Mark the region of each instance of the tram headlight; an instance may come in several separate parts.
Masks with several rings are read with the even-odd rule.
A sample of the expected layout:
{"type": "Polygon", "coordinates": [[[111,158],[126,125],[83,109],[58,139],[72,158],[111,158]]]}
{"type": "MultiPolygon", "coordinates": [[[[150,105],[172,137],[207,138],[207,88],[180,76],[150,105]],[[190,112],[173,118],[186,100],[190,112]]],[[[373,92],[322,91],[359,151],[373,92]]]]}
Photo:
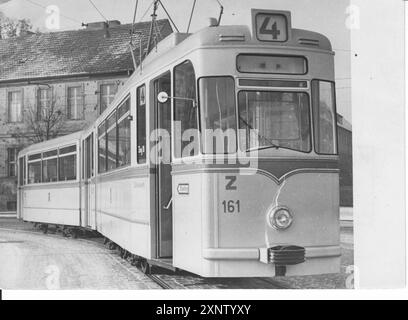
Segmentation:
{"type": "Polygon", "coordinates": [[[268,218],[268,222],[270,226],[278,230],[282,230],[286,229],[290,227],[293,221],[293,217],[289,211],[286,207],[277,207],[273,209],[269,212],[268,218]]]}

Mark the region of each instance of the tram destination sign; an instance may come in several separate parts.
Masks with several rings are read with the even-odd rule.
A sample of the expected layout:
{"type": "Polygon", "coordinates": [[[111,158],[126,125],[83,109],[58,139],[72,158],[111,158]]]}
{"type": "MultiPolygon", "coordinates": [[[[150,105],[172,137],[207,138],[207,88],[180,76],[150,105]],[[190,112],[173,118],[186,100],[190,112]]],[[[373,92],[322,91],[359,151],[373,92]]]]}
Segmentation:
{"type": "Polygon", "coordinates": [[[291,15],[289,11],[262,10],[253,9],[252,12],[253,29],[255,33],[256,37],[259,41],[276,42],[284,42],[288,41],[290,37],[291,25],[291,15]]]}

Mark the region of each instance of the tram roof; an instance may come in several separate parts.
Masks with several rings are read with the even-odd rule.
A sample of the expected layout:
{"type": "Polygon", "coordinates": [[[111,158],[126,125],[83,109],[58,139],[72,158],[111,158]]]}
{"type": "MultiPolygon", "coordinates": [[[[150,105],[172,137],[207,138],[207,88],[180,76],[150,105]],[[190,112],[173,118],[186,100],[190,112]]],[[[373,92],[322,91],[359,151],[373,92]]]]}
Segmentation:
{"type": "MultiPolygon", "coordinates": [[[[291,37],[285,42],[271,42],[259,41],[248,26],[244,25],[227,25],[229,26],[206,27],[193,34],[189,33],[172,33],[162,40],[157,45],[142,62],[142,66],[143,74],[150,71],[149,65],[154,64],[160,57],[160,63],[165,65],[165,62],[174,59],[188,51],[203,48],[218,48],[220,49],[233,46],[238,46],[260,48],[282,48],[302,50],[319,50],[333,53],[330,41],[327,37],[319,33],[302,29],[291,29],[291,37]]],[[[130,83],[139,77],[141,71],[140,66],[135,71],[128,81],[130,83]]]]}
{"type": "MultiPolygon", "coordinates": [[[[185,52],[186,49],[192,50],[205,47],[217,47],[221,48],[231,46],[253,46],[267,48],[291,48],[300,50],[305,49],[305,50],[312,49],[332,52],[332,47],[329,39],[322,34],[304,29],[291,29],[291,37],[285,42],[267,42],[258,40],[256,36],[251,31],[249,27],[244,25],[233,25],[229,26],[207,27],[193,34],[189,33],[173,33],[168,36],[157,44],[157,48],[151,52],[143,61],[144,68],[150,63],[160,57],[173,51],[185,52]]],[[[137,76],[137,69],[134,75],[137,76]]]]}
{"type": "Polygon", "coordinates": [[[81,137],[82,135],[82,131],[78,131],[78,132],[73,133],[55,138],[47,141],[45,141],[31,145],[25,148],[19,152],[19,156],[38,151],[46,149],[50,149],[54,148],[61,147],[68,144],[73,144],[77,142],[81,137]]]}

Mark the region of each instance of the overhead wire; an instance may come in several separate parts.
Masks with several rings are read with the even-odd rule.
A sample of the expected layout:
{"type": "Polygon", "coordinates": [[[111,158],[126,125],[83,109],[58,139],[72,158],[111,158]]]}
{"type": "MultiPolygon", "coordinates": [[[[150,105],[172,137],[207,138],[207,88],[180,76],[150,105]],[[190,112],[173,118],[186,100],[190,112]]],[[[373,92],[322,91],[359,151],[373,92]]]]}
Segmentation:
{"type": "Polygon", "coordinates": [[[188,33],[191,25],[192,19],[194,12],[196,4],[196,0],[193,0],[193,4],[189,20],[187,29],[186,33],[188,33]]]}
{"type": "Polygon", "coordinates": [[[88,0],[96,10],[106,22],[110,22],[109,21],[94,3],[92,0],[88,0]]]}
{"type": "Polygon", "coordinates": [[[179,31],[179,30],[177,26],[174,22],[167,10],[163,4],[161,0],[157,0],[158,2],[162,7],[170,21],[176,30],[178,33],[179,31]]]}
{"type": "Polygon", "coordinates": [[[132,26],[132,34],[133,36],[134,28],[134,27],[136,19],[138,4],[138,2],[140,1],[136,0],[134,12],[132,26]]]}

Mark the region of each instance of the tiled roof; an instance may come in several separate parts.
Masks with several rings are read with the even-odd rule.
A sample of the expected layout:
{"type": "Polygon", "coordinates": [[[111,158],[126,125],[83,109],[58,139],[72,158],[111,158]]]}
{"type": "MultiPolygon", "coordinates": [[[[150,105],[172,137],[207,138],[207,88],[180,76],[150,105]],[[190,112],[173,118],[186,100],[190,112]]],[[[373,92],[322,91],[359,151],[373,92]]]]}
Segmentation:
{"type": "MultiPolygon", "coordinates": [[[[28,35],[0,40],[0,82],[15,80],[26,80],[38,78],[44,78],[75,75],[82,75],[105,73],[122,72],[134,69],[129,47],[131,23],[117,26],[109,27],[110,37],[105,37],[105,30],[85,30],[67,31],[28,35]]],[[[147,42],[151,22],[143,22],[135,25],[135,32],[142,34],[143,42],[147,42]]],[[[157,21],[162,39],[173,31],[167,19],[157,21]]],[[[137,58],[139,54],[136,49],[135,54],[137,58]]]]}

